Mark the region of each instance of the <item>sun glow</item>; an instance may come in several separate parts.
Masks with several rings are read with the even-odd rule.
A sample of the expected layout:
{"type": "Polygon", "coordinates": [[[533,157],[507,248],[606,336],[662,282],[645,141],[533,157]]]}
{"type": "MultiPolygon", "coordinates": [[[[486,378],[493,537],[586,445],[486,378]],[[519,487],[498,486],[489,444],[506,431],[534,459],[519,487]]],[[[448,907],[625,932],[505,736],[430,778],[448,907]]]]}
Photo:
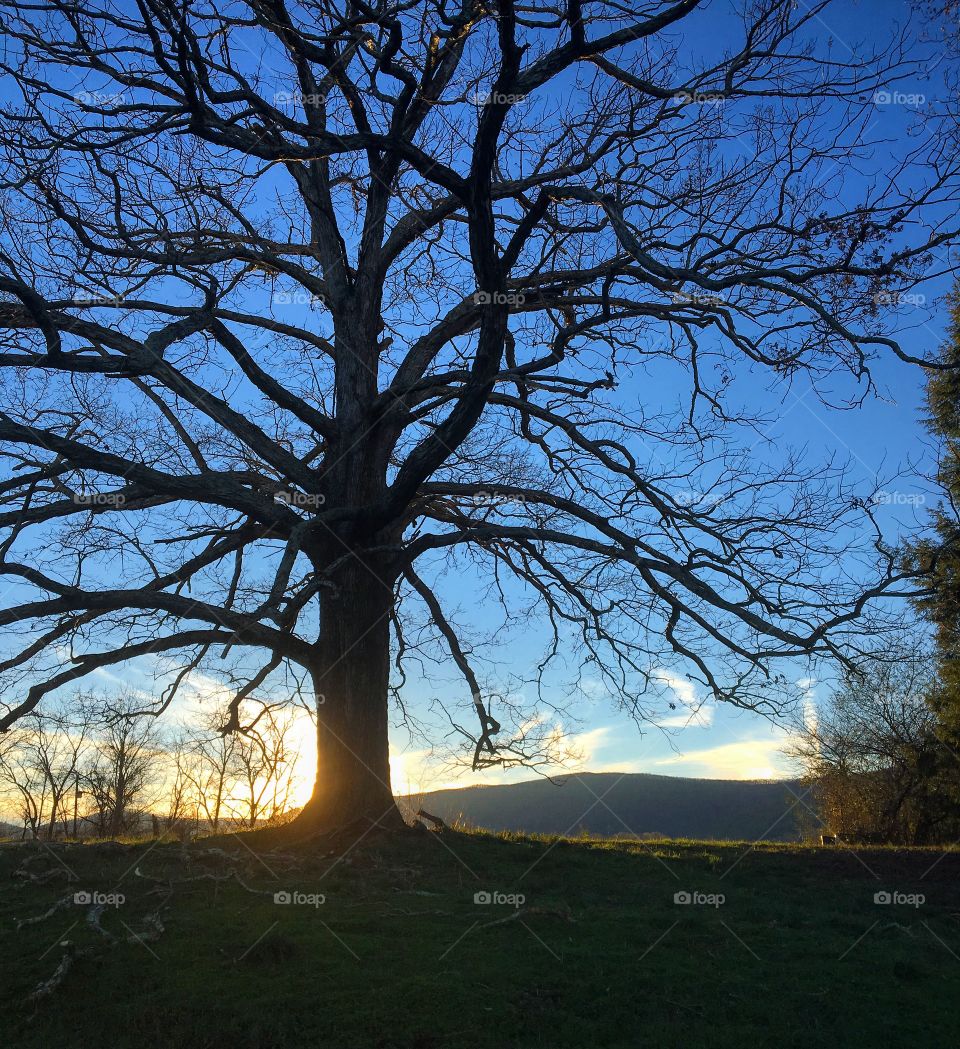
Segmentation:
{"type": "Polygon", "coordinates": [[[298,755],[296,762],[293,784],[290,800],[291,807],[298,808],[303,806],[310,798],[313,788],[316,772],[316,729],[312,719],[305,713],[300,713],[290,727],[290,740],[298,755]]]}
{"type": "MultiPolygon", "coordinates": [[[[391,750],[389,761],[391,788],[395,795],[417,795],[431,791],[466,786],[465,782],[455,780],[435,766],[430,750],[391,750]]],[[[313,789],[317,768],[316,745],[316,731],[313,720],[304,712],[297,717],[290,729],[290,741],[298,754],[290,803],[293,808],[302,807],[309,799],[313,789]]]]}

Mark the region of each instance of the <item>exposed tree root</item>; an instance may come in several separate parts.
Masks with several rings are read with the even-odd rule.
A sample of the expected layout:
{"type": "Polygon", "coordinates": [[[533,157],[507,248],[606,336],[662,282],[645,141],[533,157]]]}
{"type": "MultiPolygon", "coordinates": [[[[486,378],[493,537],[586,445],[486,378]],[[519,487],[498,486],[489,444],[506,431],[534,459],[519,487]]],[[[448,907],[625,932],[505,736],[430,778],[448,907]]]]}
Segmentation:
{"type": "MultiPolygon", "coordinates": [[[[130,930],[128,935],[120,938],[102,926],[101,919],[108,904],[102,903],[89,904],[85,917],[85,924],[100,936],[103,944],[81,947],[70,941],[62,941],[64,953],[52,975],[46,980],[41,982],[27,997],[28,1002],[36,1004],[53,994],[61,985],[78,960],[102,955],[105,949],[114,947],[120,943],[143,944],[156,941],[165,931],[160,914],[166,903],[166,898],[157,910],[145,916],[142,920],[143,929],[140,933],[130,930]]],[[[70,895],[60,900],[44,913],[35,917],[18,921],[17,928],[42,922],[67,905],[75,902],[74,896],[70,895]]]]}
{"type": "Polygon", "coordinates": [[[543,916],[558,917],[570,923],[576,922],[568,907],[545,907],[535,906],[518,908],[505,917],[481,924],[480,928],[489,928],[502,925],[528,917],[539,915],[543,916]]]}
{"type": "Polygon", "coordinates": [[[345,823],[327,827],[319,827],[309,822],[298,819],[284,825],[215,836],[204,840],[205,844],[214,844],[228,850],[240,844],[260,855],[276,855],[278,850],[331,852],[342,851],[352,846],[362,839],[366,841],[390,838],[423,829],[422,823],[411,827],[396,811],[378,819],[363,817],[345,823]]]}
{"type": "Polygon", "coordinates": [[[232,869],[220,874],[208,871],[203,873],[173,880],[143,874],[137,867],[134,872],[135,876],[154,882],[172,892],[175,887],[182,885],[204,881],[212,881],[216,883],[224,883],[232,880],[249,893],[257,895],[273,896],[273,891],[256,889],[246,884],[238,871],[232,869]]]}
{"type": "Polygon", "coordinates": [[[77,948],[74,944],[64,943],[66,950],[54,972],[48,980],[41,982],[27,998],[29,1003],[37,1003],[53,994],[60,986],[78,958],[98,953],[97,947],[77,948]]]}
{"type": "Polygon", "coordinates": [[[13,871],[12,876],[36,884],[45,884],[62,878],[68,883],[77,879],[66,865],[59,862],[55,863],[46,870],[35,873],[30,869],[40,863],[49,863],[57,859],[55,851],[48,846],[43,847],[43,851],[31,851],[23,858],[19,867],[13,871]]]}
{"type": "Polygon", "coordinates": [[[17,931],[27,926],[41,923],[59,911],[74,904],[74,898],[73,894],[69,894],[56,902],[45,912],[39,915],[17,920],[15,926],[17,931]]]}
{"type": "Polygon", "coordinates": [[[68,883],[77,881],[76,876],[65,867],[55,866],[43,872],[36,874],[24,869],[23,867],[13,872],[13,876],[40,885],[63,879],[68,883]]]}

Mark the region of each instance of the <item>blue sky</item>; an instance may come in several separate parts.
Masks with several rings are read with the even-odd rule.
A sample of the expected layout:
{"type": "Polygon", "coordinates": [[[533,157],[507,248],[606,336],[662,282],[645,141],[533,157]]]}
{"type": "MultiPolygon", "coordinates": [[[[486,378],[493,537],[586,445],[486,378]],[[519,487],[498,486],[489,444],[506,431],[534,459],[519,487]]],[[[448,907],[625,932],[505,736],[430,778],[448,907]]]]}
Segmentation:
{"type": "MultiPolygon", "coordinates": [[[[814,391],[803,375],[791,385],[770,390],[769,376],[747,372],[738,377],[738,396],[764,410],[772,420],[752,441],[756,457],[775,456],[788,448],[804,448],[805,461],[816,464],[835,458],[849,461],[850,475],[867,492],[880,487],[885,500],[877,509],[893,536],[921,523],[935,496],[925,478],[934,466],[931,442],[920,426],[924,378],[918,369],[886,356],[872,369],[876,391],[856,411],[831,410],[822,403],[820,393],[844,399],[860,392],[851,379],[838,381],[837,389],[814,391]]],[[[709,702],[687,679],[665,669],[659,672],[664,694],[677,707],[641,735],[636,724],[614,708],[600,681],[588,677],[570,702],[561,672],[549,676],[545,698],[570,713],[543,712],[546,726],[570,737],[570,769],[615,770],[726,778],[766,778],[790,773],[781,752],[787,729],[754,714],[709,702]]],[[[529,778],[530,770],[473,772],[452,770],[441,756],[427,751],[422,741],[398,726],[393,733],[394,789],[404,793],[449,784],[529,778]]],[[[839,57],[858,52],[863,35],[882,45],[895,22],[911,17],[911,6],[901,0],[847,0],[819,28],[839,57]]],[[[936,77],[928,81],[897,85],[898,97],[878,100],[868,134],[879,144],[862,172],[865,185],[872,163],[882,167],[886,141],[891,149],[912,134],[913,114],[939,89],[936,77]]],[[[919,289],[916,301],[903,303],[898,315],[904,348],[917,356],[927,356],[942,340],[946,315],[941,299],[947,288],[941,281],[919,289]]],[[[546,634],[533,624],[523,631],[510,631],[499,639],[495,662],[486,667],[487,677],[509,694],[516,678],[529,678],[546,634]]],[[[450,573],[441,585],[444,601],[480,627],[493,625],[494,617],[478,601],[477,579],[468,572],[450,573]]],[[[428,680],[412,673],[402,693],[413,713],[429,720],[432,696],[463,692],[464,685],[447,666],[428,680]]],[[[694,53],[715,43],[725,3],[711,5],[684,46],[694,53]]],[[[180,715],[188,716],[198,701],[208,702],[222,690],[213,677],[193,675],[180,715]]],[[[802,668],[793,669],[793,682],[809,703],[823,697],[830,688],[829,671],[814,682],[802,668]]],[[[104,684],[133,684],[147,691],[151,686],[148,667],[131,667],[123,673],[101,673],[104,684]]],[[[836,196],[856,197],[863,186],[837,172],[836,196]]],[[[304,725],[305,782],[309,780],[310,730],[304,725]]]]}
{"type": "MultiPolygon", "coordinates": [[[[573,708],[578,720],[558,718],[582,754],[568,768],[730,779],[771,778],[792,774],[789,760],[781,753],[788,727],[751,712],[704,700],[703,691],[679,675],[664,672],[664,681],[677,707],[659,725],[641,730],[628,716],[616,712],[599,679],[591,683],[573,708]]],[[[921,425],[923,406],[923,375],[916,367],[887,358],[873,371],[878,393],[854,411],[834,411],[824,406],[805,381],[787,394],[778,417],[766,436],[775,447],[803,446],[814,464],[834,456],[849,461],[851,476],[867,490],[878,486],[889,501],[877,508],[891,535],[905,534],[921,526],[937,495],[927,478],[935,463],[933,444],[921,425]]],[[[416,791],[442,785],[506,782],[530,777],[529,770],[453,771],[397,730],[393,735],[395,789],[416,791]]],[[[932,350],[943,340],[945,312],[944,305],[931,297],[913,320],[915,330],[904,346],[919,354],[932,350]]],[[[531,670],[528,658],[538,651],[528,637],[508,639],[498,656],[508,668],[520,673],[531,670]]],[[[829,667],[822,667],[819,681],[798,672],[794,679],[808,703],[815,703],[829,695],[833,680],[829,667]]],[[[433,690],[428,682],[412,681],[404,695],[417,708],[433,690]]],[[[450,597],[469,610],[469,594],[450,581],[450,597]]],[[[451,688],[457,687],[456,677],[450,675],[451,688]]]]}
{"type": "MultiPolygon", "coordinates": [[[[757,451],[802,448],[811,465],[834,458],[848,461],[851,478],[866,491],[880,488],[878,515],[892,538],[920,527],[937,496],[927,479],[935,466],[934,446],[922,427],[923,375],[917,368],[885,355],[872,370],[876,390],[860,408],[845,411],[828,408],[803,376],[792,388],[768,392],[763,377],[746,377],[746,391],[774,415],[774,423],[763,432],[757,451]]],[[[612,770],[716,778],[769,778],[792,774],[790,763],[782,753],[788,726],[723,704],[703,703],[703,693],[681,676],[664,672],[668,695],[678,706],[657,728],[646,727],[642,734],[630,718],[614,710],[599,681],[573,706],[578,720],[557,718],[580,749],[580,758],[569,767],[601,771],[612,770]]],[[[910,4],[895,0],[855,0],[839,6],[820,27],[839,56],[858,53],[863,37],[882,45],[897,22],[916,17],[910,4]]],[[[395,790],[413,790],[471,782],[500,782],[528,778],[529,770],[454,773],[398,730],[393,737],[395,790]]],[[[890,99],[879,98],[867,133],[878,142],[871,162],[883,164],[887,152],[913,133],[913,115],[943,87],[934,78],[898,86],[890,99]]],[[[949,287],[944,281],[932,281],[901,307],[897,320],[904,349],[920,357],[931,353],[943,341],[946,313],[942,297],[949,287]]],[[[834,681],[830,667],[821,667],[818,681],[799,669],[793,673],[805,705],[827,697],[834,681]]],[[[507,667],[523,673],[525,657],[533,654],[532,638],[510,639],[499,654],[507,667]]],[[[470,582],[448,582],[449,598],[469,610],[470,582]]],[[[408,687],[408,699],[414,706],[431,691],[427,682],[415,682],[408,687]]],[[[838,177],[837,195],[855,194],[862,188],[846,174],[838,177]]],[[[851,380],[828,391],[840,400],[859,392],[851,380]]],[[[872,166],[868,160],[863,167],[864,185],[872,166]]]]}

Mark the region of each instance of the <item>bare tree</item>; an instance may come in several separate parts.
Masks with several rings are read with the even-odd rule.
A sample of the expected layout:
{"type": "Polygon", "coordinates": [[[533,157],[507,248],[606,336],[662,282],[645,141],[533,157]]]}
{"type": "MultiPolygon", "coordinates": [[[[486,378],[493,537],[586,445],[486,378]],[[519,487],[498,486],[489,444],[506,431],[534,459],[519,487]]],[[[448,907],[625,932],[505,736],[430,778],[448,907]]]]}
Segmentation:
{"type": "Polygon", "coordinates": [[[906,844],[921,844],[954,839],[958,831],[957,786],[957,757],[941,742],[937,717],[927,701],[935,680],[936,663],[931,655],[915,650],[895,658],[878,656],[854,674],[848,675],[820,709],[801,726],[785,751],[798,762],[814,792],[819,813],[830,832],[852,840],[870,837],[906,844]]]}
{"type": "Polygon", "coordinates": [[[263,822],[274,822],[290,808],[299,753],[293,741],[294,716],[290,710],[280,710],[271,704],[262,704],[254,714],[247,705],[241,712],[244,722],[242,731],[224,732],[223,727],[230,717],[230,710],[220,709],[203,712],[180,732],[165,753],[166,776],[167,826],[190,821],[216,831],[227,821],[251,828],[263,822]]]}
{"type": "Polygon", "coordinates": [[[296,763],[299,755],[292,738],[293,716],[289,711],[284,713],[265,705],[237,738],[234,753],[234,774],[236,783],[231,806],[242,826],[253,828],[260,822],[273,822],[282,816],[291,805],[296,763]]]}
{"type": "Polygon", "coordinates": [[[214,833],[220,828],[221,820],[229,815],[231,799],[235,789],[238,771],[236,754],[239,736],[219,730],[224,722],[224,713],[213,713],[200,718],[199,723],[186,729],[177,742],[177,751],[180,756],[176,775],[181,776],[198,822],[203,821],[214,833]]]}
{"type": "Polygon", "coordinates": [[[80,771],[88,746],[88,726],[82,717],[68,716],[60,711],[49,711],[43,714],[34,711],[20,722],[11,742],[0,754],[0,777],[5,785],[7,795],[14,797],[24,827],[33,838],[53,839],[58,832],[67,835],[71,827],[71,813],[75,817],[80,781],[80,771]]]}
{"type": "Polygon", "coordinates": [[[91,709],[92,747],[80,771],[81,779],[93,810],[92,820],[99,836],[115,837],[133,829],[136,807],[148,807],[155,801],[163,766],[169,761],[163,748],[156,720],[144,714],[142,701],[128,692],[106,702],[94,696],[82,697],[77,701],[91,709]]]}
{"type": "Polygon", "coordinates": [[[30,718],[10,733],[0,754],[0,794],[5,800],[5,806],[22,824],[24,834],[36,839],[40,837],[49,806],[48,785],[45,777],[38,775],[35,762],[32,758],[30,743],[32,735],[30,718]]]}
{"type": "Polygon", "coordinates": [[[175,738],[167,752],[167,770],[168,778],[163,796],[167,806],[163,818],[163,830],[172,830],[189,822],[197,823],[198,815],[196,802],[193,793],[191,770],[192,760],[186,742],[183,738],[175,738]]]}
{"type": "Polygon", "coordinates": [[[956,240],[957,132],[946,103],[926,107],[916,135],[874,150],[875,92],[908,86],[937,62],[903,31],[884,48],[832,49],[829,0],[760,0],[713,14],[698,0],[517,5],[511,1],[256,0],[212,6],[193,0],[4,3],[1,65],[12,90],[0,117],[0,293],[3,460],[0,571],[17,588],[0,624],[25,636],[0,666],[9,699],[0,730],[30,714],[46,695],[99,669],[138,659],[169,675],[165,703],[193,668],[237,682],[224,730],[239,731],[246,697],[313,690],[317,698],[318,780],[299,822],[315,829],[355,818],[396,820],[387,765],[391,655],[399,667],[445,647],[465,686],[444,712],[477,766],[534,762],[552,737],[533,713],[490,684],[439,580],[447,567],[466,573],[511,626],[536,613],[553,629],[541,670],[564,658],[595,677],[640,721],[655,714],[665,665],[688,674],[718,700],[771,711],[784,699],[775,659],[857,656],[856,618],[873,598],[903,589],[899,562],[874,523],[869,492],[855,492],[840,469],[750,453],[769,419],[741,405],[739,378],[763,372],[781,390],[804,378],[831,398],[843,372],[864,397],[878,352],[915,360],[897,341],[896,305],[917,282],[950,268],[945,251],[956,240]]]}

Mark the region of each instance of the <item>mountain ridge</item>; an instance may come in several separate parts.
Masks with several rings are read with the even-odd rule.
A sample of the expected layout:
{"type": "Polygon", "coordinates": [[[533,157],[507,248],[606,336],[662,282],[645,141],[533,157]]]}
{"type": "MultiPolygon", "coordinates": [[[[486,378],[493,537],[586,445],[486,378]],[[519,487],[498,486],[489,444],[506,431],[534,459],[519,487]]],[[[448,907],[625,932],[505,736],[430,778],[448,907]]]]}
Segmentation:
{"type": "Polygon", "coordinates": [[[450,824],[459,821],[484,830],[555,834],[587,833],[603,837],[626,836],[788,841],[800,841],[805,826],[816,821],[804,800],[805,787],[797,780],[730,780],[667,776],[650,773],[583,772],[506,784],[482,784],[407,795],[400,799],[402,807],[414,811],[420,806],[450,824]]]}

